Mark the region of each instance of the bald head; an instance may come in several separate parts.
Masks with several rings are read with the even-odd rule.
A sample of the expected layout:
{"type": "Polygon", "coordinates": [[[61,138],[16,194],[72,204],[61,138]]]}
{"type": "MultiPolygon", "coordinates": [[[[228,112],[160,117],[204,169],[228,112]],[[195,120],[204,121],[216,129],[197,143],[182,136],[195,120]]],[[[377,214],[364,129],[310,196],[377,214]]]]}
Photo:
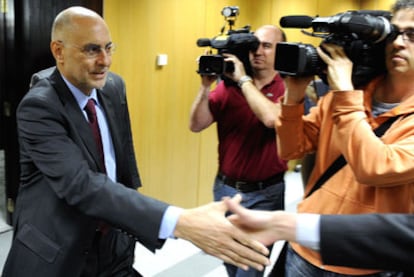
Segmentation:
{"type": "Polygon", "coordinates": [[[276,72],[274,68],[274,64],[276,51],[276,46],[278,43],[286,41],[286,38],[283,32],[279,27],[272,25],[263,25],[257,29],[254,33],[258,39],[260,43],[257,50],[249,53],[249,59],[253,70],[253,74],[256,79],[259,76],[264,79],[269,78],[273,78],[276,72]]]}
{"type": "Polygon", "coordinates": [[[257,35],[263,33],[271,33],[273,34],[276,41],[279,42],[285,42],[286,40],[286,36],[284,32],[278,27],[274,25],[264,25],[260,27],[255,31],[256,36],[257,35]]]}
{"type": "Polygon", "coordinates": [[[83,7],[75,6],[64,10],[56,16],[52,29],[50,48],[55,59],[57,68],[61,74],[69,82],[87,95],[89,95],[93,89],[101,88],[105,85],[107,73],[112,62],[112,54],[113,44],[108,26],[100,15],[93,11],[83,7]]]}
{"type": "Polygon", "coordinates": [[[82,26],[81,22],[86,20],[93,21],[97,21],[102,23],[106,25],[104,21],[100,15],[93,11],[89,9],[79,6],[75,6],[66,9],[59,13],[56,17],[53,24],[52,28],[51,39],[55,41],[58,40],[62,40],[70,34],[68,33],[75,32],[81,30],[82,26]]]}

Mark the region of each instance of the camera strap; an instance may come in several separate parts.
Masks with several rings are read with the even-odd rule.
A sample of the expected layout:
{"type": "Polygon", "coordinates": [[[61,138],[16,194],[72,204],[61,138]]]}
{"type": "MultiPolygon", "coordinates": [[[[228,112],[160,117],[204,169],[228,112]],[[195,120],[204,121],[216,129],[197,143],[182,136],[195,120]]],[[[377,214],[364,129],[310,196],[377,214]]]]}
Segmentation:
{"type": "MultiPolygon", "coordinates": [[[[329,167],[319,178],[315,184],[306,196],[307,197],[308,197],[318,189],[331,177],[338,171],[343,167],[345,166],[347,162],[344,157],[343,155],[340,155],[329,167]]],[[[375,129],[374,132],[375,133],[377,137],[381,137],[386,131],[397,119],[401,117],[401,116],[406,117],[414,113],[409,113],[411,114],[397,116],[390,118],[375,129]]]]}

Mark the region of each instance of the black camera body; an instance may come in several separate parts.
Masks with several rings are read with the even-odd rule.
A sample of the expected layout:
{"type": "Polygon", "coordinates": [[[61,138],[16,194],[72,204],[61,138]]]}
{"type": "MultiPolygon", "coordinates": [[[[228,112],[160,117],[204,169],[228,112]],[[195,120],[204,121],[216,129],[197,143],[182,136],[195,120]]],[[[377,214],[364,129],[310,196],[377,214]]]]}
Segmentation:
{"type": "MultiPolygon", "coordinates": [[[[385,60],[385,46],[389,38],[394,38],[398,31],[396,27],[390,23],[391,14],[386,11],[349,11],[329,17],[317,17],[313,18],[306,16],[289,16],[281,18],[280,23],[282,27],[306,28],[312,27],[313,33],[306,32],[302,30],[303,33],[311,36],[323,38],[323,42],[332,43],[342,46],[349,59],[353,62],[353,66],[352,79],[354,86],[359,87],[364,85],[373,78],[386,71],[385,60]]],[[[276,48],[275,69],[284,75],[299,76],[305,76],[318,75],[322,80],[326,82],[326,75],[324,72],[326,68],[326,64],[322,61],[317,53],[316,48],[310,44],[296,43],[278,43],[276,48]]]]}
{"type": "Polygon", "coordinates": [[[250,31],[250,26],[246,26],[242,28],[234,30],[232,27],[238,14],[238,7],[231,6],[233,7],[223,7],[222,14],[224,15],[230,29],[226,33],[225,30],[226,25],[221,29],[221,34],[211,39],[201,38],[197,40],[197,46],[202,47],[210,47],[217,50],[216,55],[204,55],[200,56],[199,61],[198,74],[203,75],[216,75],[221,77],[226,80],[225,76],[222,75],[227,72],[230,73],[234,71],[234,67],[233,63],[224,61],[225,57],[221,54],[227,53],[235,55],[243,64],[247,74],[251,75],[251,68],[249,60],[249,52],[257,50],[260,43],[256,36],[250,31]]]}
{"type": "Polygon", "coordinates": [[[230,73],[234,71],[234,66],[232,63],[224,61],[223,53],[227,53],[232,54],[242,61],[247,71],[250,66],[249,59],[249,52],[254,51],[258,48],[259,44],[258,38],[250,32],[249,27],[245,27],[242,29],[231,31],[223,36],[216,37],[210,40],[200,39],[197,41],[197,45],[201,47],[205,46],[209,46],[217,50],[217,55],[204,55],[200,57],[198,73],[204,75],[223,75],[226,71],[230,73]]]}

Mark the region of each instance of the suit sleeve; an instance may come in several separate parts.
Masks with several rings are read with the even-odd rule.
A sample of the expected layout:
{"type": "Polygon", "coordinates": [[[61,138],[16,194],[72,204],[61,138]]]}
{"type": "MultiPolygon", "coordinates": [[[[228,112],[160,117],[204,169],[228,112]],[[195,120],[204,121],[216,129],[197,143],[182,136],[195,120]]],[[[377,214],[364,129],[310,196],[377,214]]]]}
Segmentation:
{"type": "Polygon", "coordinates": [[[413,256],[414,242],[414,215],[390,214],[366,214],[362,215],[325,215],[321,216],[320,235],[321,233],[320,249],[322,258],[325,264],[363,268],[385,269],[410,272],[414,272],[413,256]]]}

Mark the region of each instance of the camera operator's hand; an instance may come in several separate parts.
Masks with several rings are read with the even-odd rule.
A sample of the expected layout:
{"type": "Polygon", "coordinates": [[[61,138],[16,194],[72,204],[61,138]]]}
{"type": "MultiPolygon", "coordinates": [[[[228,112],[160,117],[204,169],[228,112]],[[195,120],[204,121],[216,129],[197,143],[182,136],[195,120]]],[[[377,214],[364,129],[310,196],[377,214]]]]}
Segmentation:
{"type": "Polygon", "coordinates": [[[332,90],[341,90],[345,91],[354,89],[352,82],[352,69],[353,65],[352,61],[348,58],[344,50],[340,45],[324,43],[316,49],[320,57],[327,65],[327,78],[329,85],[332,90]]]}
{"type": "Polygon", "coordinates": [[[202,87],[206,88],[206,91],[208,94],[210,86],[217,80],[218,76],[216,75],[208,75],[200,74],[201,79],[201,83],[202,87]]]}
{"type": "Polygon", "coordinates": [[[236,56],[231,54],[224,53],[222,54],[225,58],[225,62],[229,62],[233,63],[234,67],[234,71],[232,72],[226,72],[224,75],[231,79],[237,83],[238,83],[241,78],[246,75],[246,72],[243,64],[236,56]]]}
{"type": "Polygon", "coordinates": [[[287,76],[284,78],[285,82],[286,88],[284,100],[283,104],[288,105],[293,105],[298,104],[303,102],[305,97],[306,91],[308,87],[310,82],[312,81],[314,77],[313,76],[299,77],[287,76]]]}

